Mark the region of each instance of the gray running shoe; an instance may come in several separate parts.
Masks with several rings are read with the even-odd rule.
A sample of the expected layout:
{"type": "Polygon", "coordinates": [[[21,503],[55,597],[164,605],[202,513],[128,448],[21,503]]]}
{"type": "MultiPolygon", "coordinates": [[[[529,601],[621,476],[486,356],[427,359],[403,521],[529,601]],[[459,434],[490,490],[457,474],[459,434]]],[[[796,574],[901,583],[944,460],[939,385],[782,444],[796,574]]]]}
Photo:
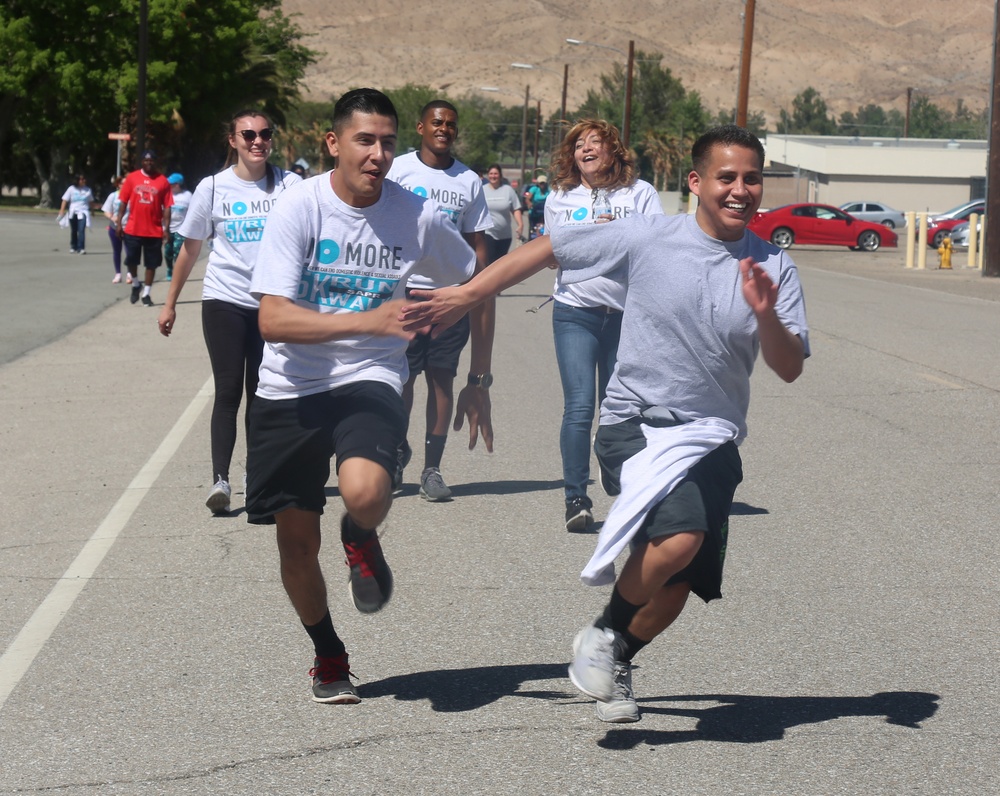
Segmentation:
{"type": "Polygon", "coordinates": [[[388,603],[393,593],[394,583],[392,572],[385,559],[376,530],[371,530],[362,542],[346,539],[345,529],[348,522],[348,514],[342,517],[341,530],[342,545],[345,551],[346,562],[349,568],[349,592],[358,611],[367,614],[378,612],[388,603]]]}
{"type": "Polygon", "coordinates": [[[361,701],[356,688],[349,680],[354,675],[350,671],[348,663],[348,656],[346,652],[336,657],[315,657],[313,668],[308,673],[313,679],[312,689],[314,701],[322,703],[339,704],[355,704],[361,701]]]}
{"type": "Polygon", "coordinates": [[[615,695],[615,671],[614,648],[617,634],[609,628],[602,629],[589,625],[578,633],[574,640],[573,647],[574,657],[568,671],[570,680],[576,688],[586,695],[601,702],[611,702],[615,695]]]}
{"type": "Polygon", "coordinates": [[[230,512],[231,487],[229,483],[220,476],[214,485],[206,501],[206,506],[216,515],[224,514],[230,512]]]}
{"type": "Polygon", "coordinates": [[[450,500],[452,493],[445,483],[439,469],[434,467],[424,469],[421,475],[421,480],[419,493],[422,498],[430,502],[438,502],[450,500]]]}
{"type": "Polygon", "coordinates": [[[614,665],[614,694],[610,702],[596,702],[596,712],[599,720],[610,723],[630,723],[639,721],[640,717],[632,686],[632,668],[630,663],[616,661],[614,665]]]}

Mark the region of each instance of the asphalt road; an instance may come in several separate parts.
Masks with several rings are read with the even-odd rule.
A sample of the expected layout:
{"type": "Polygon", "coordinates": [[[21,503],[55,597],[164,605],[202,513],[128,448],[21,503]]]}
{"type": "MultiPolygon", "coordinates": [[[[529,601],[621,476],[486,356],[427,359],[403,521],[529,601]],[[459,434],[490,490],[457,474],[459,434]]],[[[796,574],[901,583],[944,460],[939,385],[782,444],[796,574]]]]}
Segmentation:
{"type": "MultiPolygon", "coordinates": [[[[608,593],[577,580],[595,537],[563,531],[558,436],[561,401],[547,309],[527,314],[549,291],[551,274],[536,276],[500,297],[493,391],[498,446],[492,457],[453,433],[443,465],[456,500],[432,505],[417,498],[414,465],[386,523],[383,543],[396,575],[396,596],[378,616],[361,616],[351,606],[335,534],[323,553],[334,621],[348,645],[364,702],[356,706],[319,706],[308,699],[310,649],[280,586],[272,531],[246,524],[237,494],[232,517],[212,518],[202,504],[210,484],[207,381],[210,373],[200,331],[197,281],[187,287],[173,338],[156,334],[156,311],[125,302],[126,289],[112,285],[109,248],[94,229],[85,258],[64,253],[66,232],[50,220],[0,215],[0,310],[4,316],[0,395],[0,473],[5,509],[0,525],[0,794],[478,794],[985,794],[1000,791],[998,740],[997,500],[1000,286],[966,270],[905,272],[900,254],[793,248],[805,286],[814,353],[801,380],[787,386],[761,366],[754,378],[749,438],[742,449],[746,478],[736,496],[723,599],[709,606],[692,602],[675,627],[640,655],[634,679],[643,721],[627,726],[602,725],[564,677],[573,633],[599,611],[608,593]]],[[[334,529],[340,511],[333,483],[326,525],[334,529]]],[[[593,487],[597,516],[603,519],[611,503],[593,487]]]]}

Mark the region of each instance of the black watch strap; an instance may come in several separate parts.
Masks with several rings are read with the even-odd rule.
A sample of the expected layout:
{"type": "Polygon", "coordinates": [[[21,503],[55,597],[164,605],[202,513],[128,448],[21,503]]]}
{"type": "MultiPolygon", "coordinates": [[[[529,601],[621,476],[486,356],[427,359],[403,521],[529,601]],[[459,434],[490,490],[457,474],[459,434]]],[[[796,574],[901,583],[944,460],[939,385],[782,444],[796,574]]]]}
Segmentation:
{"type": "Polygon", "coordinates": [[[488,389],[493,383],[493,377],[491,373],[479,374],[470,373],[468,377],[468,385],[488,389]]]}

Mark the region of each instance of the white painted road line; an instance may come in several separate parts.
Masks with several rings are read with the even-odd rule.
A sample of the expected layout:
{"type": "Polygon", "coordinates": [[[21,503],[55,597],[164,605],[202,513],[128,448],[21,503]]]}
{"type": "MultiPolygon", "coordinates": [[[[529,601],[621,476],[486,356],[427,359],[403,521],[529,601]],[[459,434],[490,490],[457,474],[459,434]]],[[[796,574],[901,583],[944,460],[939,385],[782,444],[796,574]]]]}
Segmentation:
{"type": "Polygon", "coordinates": [[[153,454],[132,481],[72,563],[0,658],[0,709],[82,591],[185,438],[214,393],[213,380],[209,378],[153,454]]]}

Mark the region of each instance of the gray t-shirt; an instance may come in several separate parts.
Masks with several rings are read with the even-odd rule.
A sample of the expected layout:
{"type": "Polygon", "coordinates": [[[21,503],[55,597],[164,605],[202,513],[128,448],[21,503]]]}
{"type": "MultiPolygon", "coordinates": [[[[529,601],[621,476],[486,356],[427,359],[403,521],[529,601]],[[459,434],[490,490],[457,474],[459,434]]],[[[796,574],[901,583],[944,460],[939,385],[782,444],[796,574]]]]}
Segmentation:
{"type": "Polygon", "coordinates": [[[550,231],[554,253],[564,271],[563,280],[567,283],[605,274],[627,285],[617,364],[601,408],[600,424],[611,425],[637,415],[649,406],[666,407],[687,419],[714,417],[727,419],[739,428],[738,442],[745,437],[751,373],[759,348],[756,319],[743,297],[738,260],[750,256],[760,263],[778,287],[777,315],[786,327],[802,338],[808,357],[809,347],[804,302],[796,267],[786,253],[747,231],[738,242],[722,242],[702,232],[693,216],[635,216],[605,224],[557,228],[550,231]]]}

